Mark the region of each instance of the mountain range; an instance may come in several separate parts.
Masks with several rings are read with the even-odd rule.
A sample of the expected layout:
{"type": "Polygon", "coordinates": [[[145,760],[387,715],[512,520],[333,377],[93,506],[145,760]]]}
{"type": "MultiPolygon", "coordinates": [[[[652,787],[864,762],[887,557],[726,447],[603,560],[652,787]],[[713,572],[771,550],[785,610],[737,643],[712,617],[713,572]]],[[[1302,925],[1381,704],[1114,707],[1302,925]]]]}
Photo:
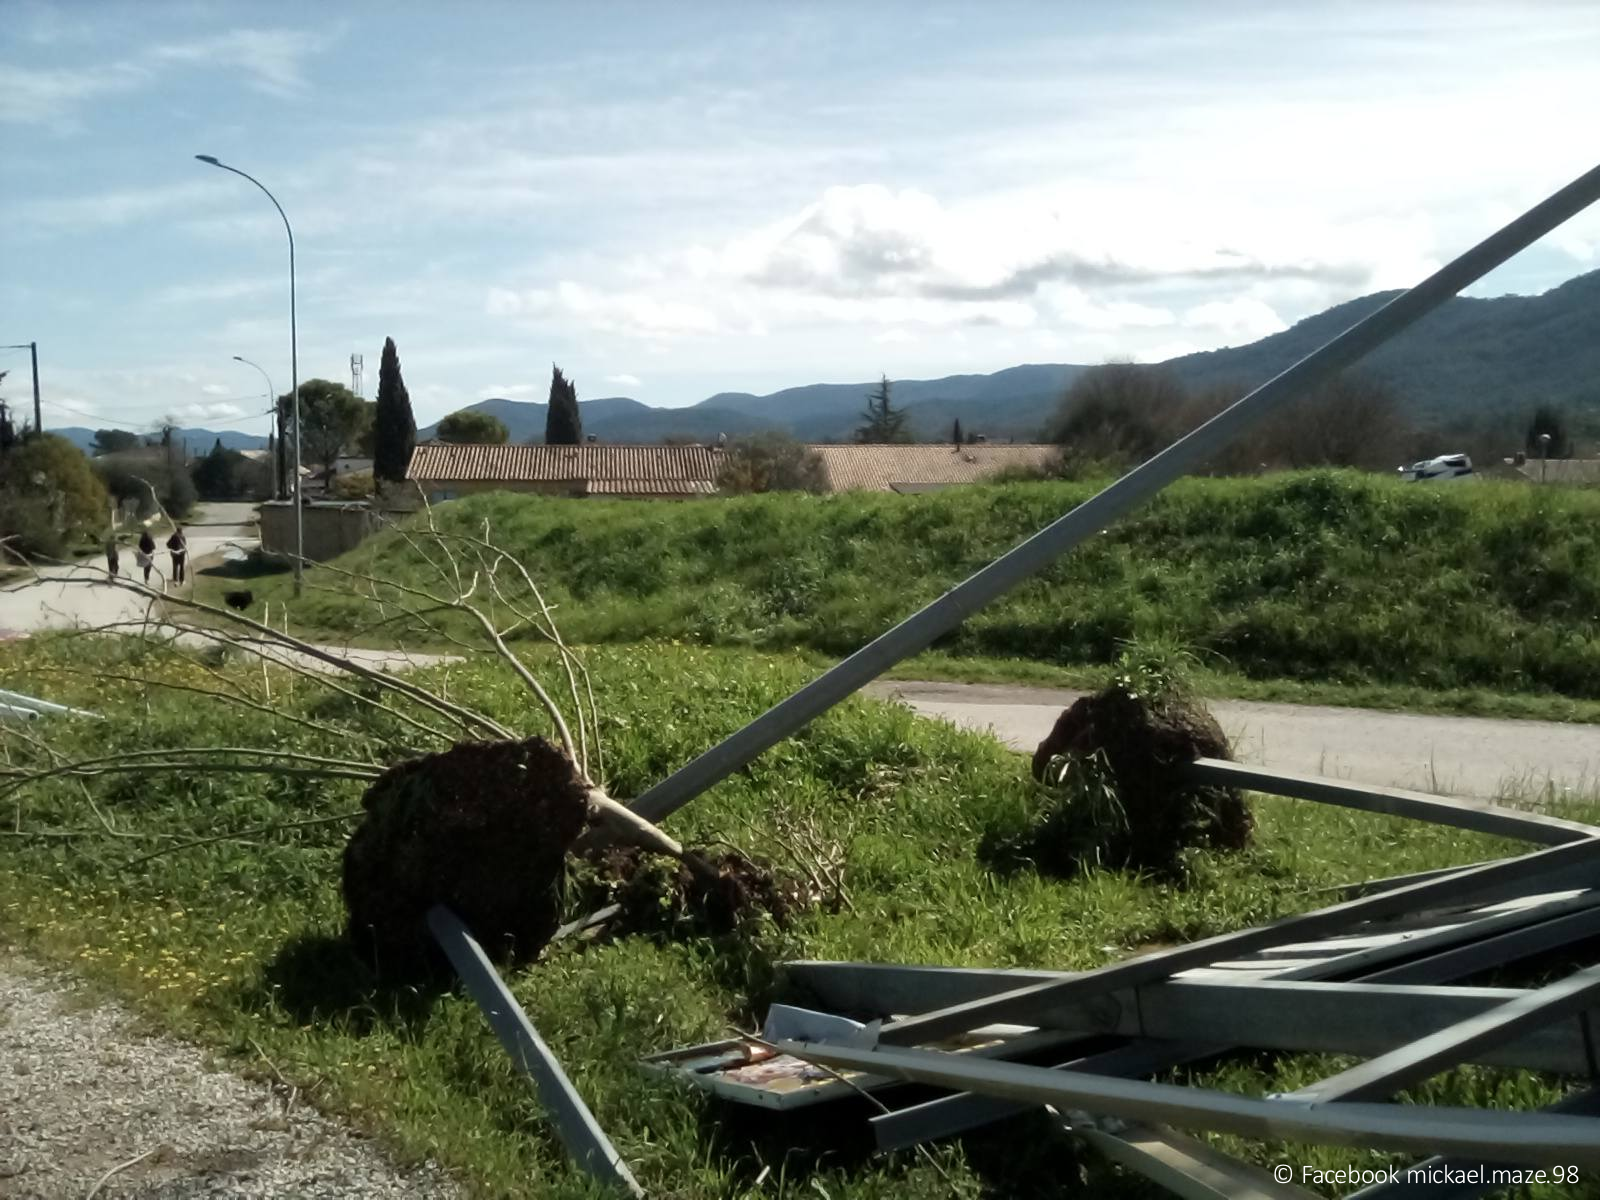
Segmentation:
{"type": "MultiPolygon", "coordinates": [[[[174,436],[187,445],[191,455],[202,455],[209,452],[219,437],[224,449],[235,450],[261,449],[267,446],[268,438],[233,430],[217,431],[199,428],[183,428],[174,430],[174,436]]],[[[53,433],[65,438],[87,454],[93,454],[95,429],[83,427],[62,427],[48,429],[53,433]]]]}
{"type": "MultiPolygon", "coordinates": [[[[1600,422],[1600,272],[1594,270],[1535,297],[1454,298],[1364,360],[1359,368],[1396,388],[1414,422],[1424,426],[1514,424],[1537,402],[1555,403],[1590,423],[1600,422]]],[[[847,384],[811,384],[764,395],[723,392],[688,407],[656,408],[623,396],[580,401],[584,432],[607,442],[651,442],[674,436],[704,441],[776,429],[808,441],[852,441],[874,381],[847,384]]],[[[916,438],[943,441],[959,418],[966,433],[982,433],[992,440],[1037,438],[1084,365],[1037,364],[1012,367],[993,373],[893,382],[893,397],[916,438]]],[[[1385,291],[1342,303],[1254,343],[1174,358],[1160,365],[1190,387],[1225,386],[1243,392],[1278,373],[1399,294],[1385,291]]],[[[469,407],[501,419],[514,442],[543,440],[547,405],[496,398],[469,407]]],[[[219,435],[227,448],[259,448],[266,439],[236,432],[184,429],[191,448],[202,454],[219,435]]],[[[91,429],[56,430],[87,449],[91,429]]],[[[434,436],[436,424],[419,430],[419,439],[434,436]]]]}

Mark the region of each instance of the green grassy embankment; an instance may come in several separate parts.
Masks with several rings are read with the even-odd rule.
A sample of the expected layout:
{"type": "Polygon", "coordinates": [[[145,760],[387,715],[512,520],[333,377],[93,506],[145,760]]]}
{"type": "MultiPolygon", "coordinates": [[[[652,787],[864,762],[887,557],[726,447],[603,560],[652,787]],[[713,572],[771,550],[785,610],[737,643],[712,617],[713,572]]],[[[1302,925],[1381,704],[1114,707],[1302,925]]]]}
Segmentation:
{"type": "MultiPolygon", "coordinates": [[[[937,644],[928,669],[991,678],[1106,665],[1126,640],[1188,647],[1218,693],[1593,720],[1600,695],[1600,491],[1545,490],[1506,483],[1427,487],[1347,472],[1310,472],[1251,479],[1188,479],[971,619],[937,644]]],[[[440,505],[436,517],[444,530],[478,533],[487,520],[496,542],[522,557],[555,607],[565,637],[583,644],[665,640],[807,651],[833,658],[855,649],[1090,494],[1090,485],[1035,483],[965,489],[930,495],[762,496],[680,504],[557,500],[502,493],[440,505]]],[[[373,628],[373,606],[333,570],[309,574],[313,590],[291,607],[295,621],[333,638],[438,640],[400,621],[373,628]]],[[[431,573],[416,544],[385,533],[334,564],[388,581],[428,586],[431,573]]],[[[287,580],[255,580],[257,598],[288,599],[287,580]]]]}

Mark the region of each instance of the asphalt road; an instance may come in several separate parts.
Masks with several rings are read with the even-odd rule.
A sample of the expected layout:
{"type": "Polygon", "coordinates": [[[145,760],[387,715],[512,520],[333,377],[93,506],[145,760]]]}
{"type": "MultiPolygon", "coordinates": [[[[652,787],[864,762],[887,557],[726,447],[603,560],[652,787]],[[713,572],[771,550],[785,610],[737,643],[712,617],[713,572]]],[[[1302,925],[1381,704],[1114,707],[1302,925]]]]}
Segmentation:
{"type": "MultiPolygon", "coordinates": [[[[0,639],[42,629],[96,626],[141,619],[148,601],[133,592],[108,586],[105,559],[98,556],[70,566],[42,569],[36,577],[0,591],[0,639]]],[[[246,552],[258,543],[252,504],[211,504],[202,508],[186,526],[190,565],[207,556],[231,551],[246,552]]],[[[171,565],[163,536],[157,538],[156,568],[150,577],[153,585],[163,584],[171,565]]],[[[133,537],[124,534],[120,560],[121,575],[137,579],[133,537]]]]}
{"type": "MultiPolygon", "coordinates": [[[[1368,783],[1465,796],[1491,798],[1513,792],[1527,792],[1548,783],[1581,794],[1600,788],[1600,729],[1593,725],[1408,714],[1336,707],[1216,700],[1208,704],[1233,742],[1238,759],[1283,770],[1327,775],[1368,783]]],[[[897,696],[921,713],[973,729],[987,729],[1013,747],[1031,754],[1061,712],[1079,693],[1049,688],[889,681],[870,686],[872,694],[897,696]]]]}

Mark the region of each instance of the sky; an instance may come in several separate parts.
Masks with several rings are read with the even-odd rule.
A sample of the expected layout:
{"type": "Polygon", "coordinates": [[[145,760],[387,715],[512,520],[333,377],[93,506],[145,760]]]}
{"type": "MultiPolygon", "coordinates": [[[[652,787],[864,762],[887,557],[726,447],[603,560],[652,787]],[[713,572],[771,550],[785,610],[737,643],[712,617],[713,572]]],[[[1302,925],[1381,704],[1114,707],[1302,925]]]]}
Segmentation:
{"type": "MultiPolygon", "coordinates": [[[[364,356],[364,394],[373,398],[384,337],[394,337],[419,425],[488,396],[544,400],[553,362],[577,380],[580,398],[626,395],[660,407],[808,383],[987,372],[1026,362],[1150,361],[1254,340],[1344,299],[1410,284],[1600,160],[1600,4],[1245,3],[621,3],[37,3],[4,0],[0,34],[0,343],[38,341],[45,424],[148,429],[162,420],[266,434],[267,383],[235,354],[260,364],[278,393],[290,387],[288,244],[278,213],[247,180],[195,161],[204,152],[257,177],[281,202],[295,232],[300,377],[350,381],[350,355],[364,356]]],[[[1473,294],[1538,293],[1600,265],[1600,215],[1588,212],[1486,279],[1473,294]]],[[[27,401],[27,352],[0,351],[6,398],[27,401]]]]}

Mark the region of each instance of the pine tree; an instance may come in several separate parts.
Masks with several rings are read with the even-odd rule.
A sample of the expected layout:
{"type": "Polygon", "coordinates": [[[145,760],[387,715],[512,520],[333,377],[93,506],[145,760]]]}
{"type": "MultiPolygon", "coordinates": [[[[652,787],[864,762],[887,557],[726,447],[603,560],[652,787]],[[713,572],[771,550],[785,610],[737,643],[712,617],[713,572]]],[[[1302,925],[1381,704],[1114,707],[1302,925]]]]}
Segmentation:
{"type": "Polygon", "coordinates": [[[954,444],[958,446],[963,445],[963,434],[960,420],[957,417],[954,421],[952,439],[954,444]]]}
{"type": "Polygon", "coordinates": [[[867,396],[867,409],[862,414],[865,424],[857,429],[858,440],[865,443],[901,443],[910,441],[910,435],[903,429],[907,414],[893,409],[890,382],[885,375],[876,390],[867,396]]]}
{"type": "Polygon", "coordinates": [[[416,440],[416,427],[413,412],[402,376],[396,348],[392,338],[386,338],[381,358],[373,434],[374,480],[392,483],[403,483],[416,440]]]}
{"type": "Polygon", "coordinates": [[[561,369],[553,364],[553,375],[549,398],[545,439],[546,444],[578,445],[583,441],[580,412],[574,382],[565,378],[561,369]]]}

